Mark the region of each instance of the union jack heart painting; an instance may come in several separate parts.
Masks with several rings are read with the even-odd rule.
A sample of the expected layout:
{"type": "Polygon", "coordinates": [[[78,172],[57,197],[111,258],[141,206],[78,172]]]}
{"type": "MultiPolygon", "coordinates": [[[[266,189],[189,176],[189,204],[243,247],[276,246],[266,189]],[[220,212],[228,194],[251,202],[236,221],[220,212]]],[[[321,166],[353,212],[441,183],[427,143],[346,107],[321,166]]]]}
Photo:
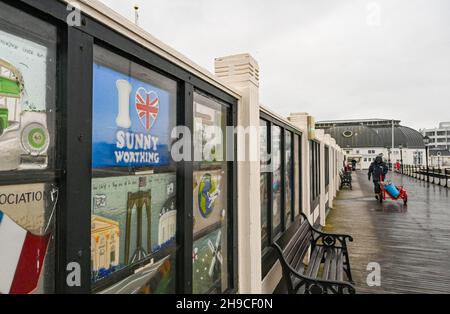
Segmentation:
{"type": "Polygon", "coordinates": [[[139,119],[141,123],[148,132],[152,127],[156,121],[159,111],[159,98],[157,94],[152,91],[148,92],[142,87],[137,90],[136,95],[136,109],[139,119]]]}

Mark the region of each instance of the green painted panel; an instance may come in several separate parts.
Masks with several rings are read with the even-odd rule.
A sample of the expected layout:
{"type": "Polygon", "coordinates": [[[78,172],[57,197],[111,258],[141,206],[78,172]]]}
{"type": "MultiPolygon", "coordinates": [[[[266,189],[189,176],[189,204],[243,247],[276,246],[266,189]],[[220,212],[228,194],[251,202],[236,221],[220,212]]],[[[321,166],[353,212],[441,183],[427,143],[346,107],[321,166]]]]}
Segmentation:
{"type": "Polygon", "coordinates": [[[8,128],[9,125],[8,120],[8,109],[6,108],[0,108],[0,116],[1,128],[5,129],[8,128]]]}
{"type": "Polygon", "coordinates": [[[17,81],[2,77],[0,77],[0,95],[4,95],[17,98],[20,97],[20,86],[18,82],[17,81]]]}

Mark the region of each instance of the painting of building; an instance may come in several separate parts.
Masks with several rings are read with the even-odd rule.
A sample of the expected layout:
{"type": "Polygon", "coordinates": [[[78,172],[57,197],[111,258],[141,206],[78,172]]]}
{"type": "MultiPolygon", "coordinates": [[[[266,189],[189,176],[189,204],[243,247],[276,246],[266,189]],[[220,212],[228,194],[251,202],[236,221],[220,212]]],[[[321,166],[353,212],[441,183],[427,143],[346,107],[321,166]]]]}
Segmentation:
{"type": "Polygon", "coordinates": [[[161,209],[159,220],[159,226],[158,231],[159,229],[158,240],[158,245],[161,246],[170,241],[175,237],[176,233],[177,212],[176,209],[176,198],[172,196],[165,204],[161,209]]]}
{"type": "MultiPolygon", "coordinates": [[[[153,254],[169,247],[175,244],[176,222],[176,177],[174,173],[159,174],[136,176],[125,176],[106,178],[95,178],[92,183],[92,210],[93,220],[98,221],[100,216],[105,221],[114,222],[118,229],[116,252],[117,263],[108,271],[98,271],[99,267],[92,267],[93,282],[96,282],[106,277],[112,273],[123,269],[147,258],[153,254]]],[[[97,251],[92,250],[92,256],[107,254],[97,250],[104,249],[100,244],[93,246],[97,251]]],[[[93,264],[101,262],[97,258],[93,258],[93,264]]]]}
{"type": "Polygon", "coordinates": [[[113,220],[102,217],[93,214],[91,222],[91,261],[92,271],[108,270],[111,268],[119,265],[120,234],[119,223],[113,220]]]}

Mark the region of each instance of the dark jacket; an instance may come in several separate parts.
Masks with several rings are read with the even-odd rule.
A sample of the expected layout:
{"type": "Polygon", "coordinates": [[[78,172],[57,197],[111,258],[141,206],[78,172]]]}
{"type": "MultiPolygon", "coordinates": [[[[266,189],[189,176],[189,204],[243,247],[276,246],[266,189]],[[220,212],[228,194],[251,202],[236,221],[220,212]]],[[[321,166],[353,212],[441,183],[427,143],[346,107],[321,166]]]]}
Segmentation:
{"type": "Polygon", "coordinates": [[[380,180],[380,176],[383,181],[384,181],[389,169],[385,162],[384,163],[381,157],[377,157],[374,162],[372,162],[369,168],[368,177],[370,181],[371,175],[374,182],[379,182],[380,180]]]}

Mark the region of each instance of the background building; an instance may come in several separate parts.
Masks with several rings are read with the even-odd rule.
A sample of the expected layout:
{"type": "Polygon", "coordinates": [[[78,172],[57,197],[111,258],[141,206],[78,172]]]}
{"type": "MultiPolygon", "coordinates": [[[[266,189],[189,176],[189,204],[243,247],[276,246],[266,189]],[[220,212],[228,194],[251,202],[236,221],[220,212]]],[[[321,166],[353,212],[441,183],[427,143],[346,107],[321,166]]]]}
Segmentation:
{"type": "Polygon", "coordinates": [[[430,143],[429,145],[430,149],[437,148],[435,149],[446,150],[448,151],[450,147],[450,122],[441,122],[438,128],[430,129],[425,129],[421,130],[422,135],[424,136],[428,136],[430,139],[430,143]]]}
{"type": "Polygon", "coordinates": [[[444,168],[449,168],[450,166],[450,150],[446,150],[438,149],[434,148],[429,150],[429,166],[433,167],[444,168]]]}
{"type": "Polygon", "coordinates": [[[400,120],[372,119],[363,119],[361,120],[345,120],[323,121],[317,122],[316,128],[324,130],[326,134],[330,134],[332,138],[336,139],[337,144],[343,149],[347,156],[347,161],[356,160],[358,169],[367,169],[377,155],[382,154],[389,163],[395,163],[397,160],[407,164],[421,165],[425,163],[425,147],[422,134],[414,129],[400,125],[400,120]]]}

